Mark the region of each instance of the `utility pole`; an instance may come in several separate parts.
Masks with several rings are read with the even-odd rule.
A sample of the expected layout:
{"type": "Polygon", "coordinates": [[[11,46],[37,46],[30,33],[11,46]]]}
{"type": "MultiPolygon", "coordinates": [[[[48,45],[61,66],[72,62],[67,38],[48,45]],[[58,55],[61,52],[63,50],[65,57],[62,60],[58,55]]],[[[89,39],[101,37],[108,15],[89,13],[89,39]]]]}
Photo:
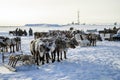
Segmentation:
{"type": "Polygon", "coordinates": [[[77,13],[77,18],[78,26],[80,24],[79,17],[79,10],[77,13]]]}

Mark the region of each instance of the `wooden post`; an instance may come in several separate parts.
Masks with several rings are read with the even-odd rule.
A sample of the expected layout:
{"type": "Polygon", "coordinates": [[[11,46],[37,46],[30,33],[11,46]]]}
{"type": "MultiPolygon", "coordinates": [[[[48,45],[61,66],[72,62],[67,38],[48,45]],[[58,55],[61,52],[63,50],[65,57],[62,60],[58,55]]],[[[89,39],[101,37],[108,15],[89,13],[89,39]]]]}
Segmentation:
{"type": "Polygon", "coordinates": [[[4,53],[2,51],[2,63],[4,63],[4,53]]]}
{"type": "Polygon", "coordinates": [[[5,61],[5,57],[4,52],[5,54],[5,48],[3,48],[1,49],[2,57],[2,63],[6,62],[5,61]]]}

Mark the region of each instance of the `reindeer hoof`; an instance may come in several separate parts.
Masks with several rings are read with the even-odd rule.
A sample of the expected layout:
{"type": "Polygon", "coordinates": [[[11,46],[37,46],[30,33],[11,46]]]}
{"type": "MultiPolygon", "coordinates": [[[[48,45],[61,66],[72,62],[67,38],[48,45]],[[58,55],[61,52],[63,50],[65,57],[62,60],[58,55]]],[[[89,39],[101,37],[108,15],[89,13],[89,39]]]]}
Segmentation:
{"type": "Polygon", "coordinates": [[[59,62],[60,62],[60,60],[56,60],[59,62]]]}
{"type": "Polygon", "coordinates": [[[49,61],[45,62],[48,63],[49,63],[49,61]]]}
{"type": "Polygon", "coordinates": [[[62,57],[61,60],[63,60],[62,57]]]}
{"type": "Polygon", "coordinates": [[[66,56],[65,59],[67,59],[66,56]]]}
{"type": "Polygon", "coordinates": [[[56,60],[52,60],[52,63],[56,62],[54,61],[56,60]]]}
{"type": "Polygon", "coordinates": [[[42,62],[42,65],[44,65],[44,62],[42,62]]]}

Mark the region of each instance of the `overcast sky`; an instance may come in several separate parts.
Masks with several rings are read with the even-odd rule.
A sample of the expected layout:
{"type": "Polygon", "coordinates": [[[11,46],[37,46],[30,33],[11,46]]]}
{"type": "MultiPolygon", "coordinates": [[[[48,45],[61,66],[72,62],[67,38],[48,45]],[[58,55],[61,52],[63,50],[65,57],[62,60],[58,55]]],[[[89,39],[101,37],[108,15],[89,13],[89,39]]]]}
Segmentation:
{"type": "Polygon", "coordinates": [[[72,21],[76,22],[77,20],[77,12],[79,9],[80,13],[80,22],[83,23],[91,23],[89,24],[98,23],[109,23],[120,22],[120,0],[0,0],[0,25],[23,25],[29,23],[51,23],[64,24],[71,23],[72,21]]]}

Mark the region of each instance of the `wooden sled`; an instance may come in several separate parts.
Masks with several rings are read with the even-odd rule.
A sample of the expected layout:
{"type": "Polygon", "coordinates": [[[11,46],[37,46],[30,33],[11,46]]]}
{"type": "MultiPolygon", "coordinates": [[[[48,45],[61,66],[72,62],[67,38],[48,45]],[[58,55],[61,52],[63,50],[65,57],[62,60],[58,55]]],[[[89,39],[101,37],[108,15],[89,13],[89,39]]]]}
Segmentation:
{"type": "Polygon", "coordinates": [[[18,55],[11,55],[9,58],[9,62],[5,64],[4,62],[3,65],[3,66],[10,70],[10,71],[15,72],[17,71],[15,67],[16,67],[16,65],[19,61],[26,62],[24,61],[28,61],[32,62],[33,61],[34,64],[34,60],[33,57],[30,55],[26,55],[20,54],[18,55]],[[33,60],[32,60],[32,59],[33,59],[33,60]]]}
{"type": "Polygon", "coordinates": [[[9,65],[5,64],[2,65],[11,71],[14,72],[18,71],[17,70],[9,65]]]}

